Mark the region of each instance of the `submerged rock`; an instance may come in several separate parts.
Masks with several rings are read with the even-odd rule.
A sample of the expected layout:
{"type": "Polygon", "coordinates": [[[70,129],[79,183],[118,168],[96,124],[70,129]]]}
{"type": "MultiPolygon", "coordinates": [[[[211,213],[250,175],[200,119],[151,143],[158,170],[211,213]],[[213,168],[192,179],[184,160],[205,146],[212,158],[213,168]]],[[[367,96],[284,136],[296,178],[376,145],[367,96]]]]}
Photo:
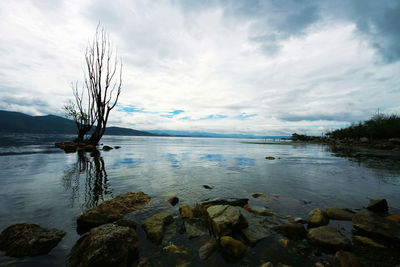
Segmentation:
{"type": "Polygon", "coordinates": [[[334,220],[338,220],[351,221],[355,213],[349,212],[349,211],[334,207],[328,207],[326,210],[326,212],[329,218],[334,220]]]}
{"type": "Polygon", "coordinates": [[[323,210],[316,208],[318,209],[314,209],[309,213],[308,218],[308,226],[311,227],[317,227],[327,225],[329,222],[329,218],[326,212],[322,211],[323,210]]]}
{"type": "Polygon", "coordinates": [[[241,215],[238,209],[234,207],[227,205],[215,205],[207,208],[207,212],[212,228],[213,232],[216,237],[222,237],[220,236],[231,234],[234,227],[235,227],[240,223],[240,219],[241,215]]]}
{"type": "Polygon", "coordinates": [[[186,235],[187,238],[190,239],[201,236],[205,235],[207,232],[202,229],[201,224],[200,222],[199,222],[187,220],[184,223],[184,224],[186,235]]]}
{"type": "Polygon", "coordinates": [[[246,198],[241,199],[233,198],[231,199],[227,199],[215,200],[202,203],[202,206],[211,205],[223,205],[238,206],[243,207],[248,204],[248,199],[246,198]]]}
{"type": "Polygon", "coordinates": [[[92,228],[103,224],[112,222],[121,218],[126,214],[134,211],[139,209],[143,207],[150,201],[150,197],[142,192],[134,193],[130,192],[123,194],[119,195],[113,199],[102,202],[101,204],[91,209],[84,212],[78,217],[77,222],[78,226],[77,231],[80,235],[81,234],[86,232],[92,228]]]}
{"type": "Polygon", "coordinates": [[[388,204],[386,200],[387,199],[380,199],[378,200],[370,200],[370,202],[367,208],[369,210],[375,212],[387,212],[388,210],[388,204]]]}
{"type": "Polygon", "coordinates": [[[77,266],[81,267],[114,266],[130,266],[137,257],[138,255],[138,242],[136,232],[131,228],[112,224],[107,226],[90,230],[90,232],[82,236],[77,242],[72,249],[69,256],[69,265],[73,267],[77,266]]]}
{"type": "Polygon", "coordinates": [[[393,240],[400,243],[400,224],[393,221],[384,217],[381,217],[373,213],[369,212],[362,211],[355,214],[352,220],[353,226],[357,229],[369,235],[380,237],[389,240],[393,240]]]}
{"type": "Polygon", "coordinates": [[[247,251],[247,249],[245,245],[240,241],[233,238],[229,236],[222,236],[220,240],[220,243],[222,251],[227,254],[227,255],[237,259],[240,258],[244,257],[247,251]]]}
{"type": "Polygon", "coordinates": [[[347,251],[339,250],[341,251],[337,251],[333,257],[333,267],[361,267],[361,265],[357,257],[353,254],[347,251]]]}
{"type": "Polygon", "coordinates": [[[282,196],[277,194],[259,193],[254,193],[252,196],[258,200],[256,201],[260,201],[264,203],[278,207],[287,208],[297,208],[301,203],[299,200],[288,197],[282,196]]]}
{"type": "Polygon", "coordinates": [[[199,252],[199,256],[202,261],[203,259],[203,261],[208,259],[215,250],[216,252],[217,246],[217,244],[215,240],[211,240],[209,241],[200,247],[199,252]]]}
{"type": "Polygon", "coordinates": [[[322,226],[317,228],[313,228],[308,231],[307,238],[310,244],[330,250],[347,249],[351,247],[350,241],[335,228],[330,226],[322,226]]]}
{"type": "Polygon", "coordinates": [[[161,244],[164,234],[164,229],[166,225],[172,223],[174,219],[173,220],[172,212],[170,211],[165,211],[160,213],[159,213],[143,221],[142,227],[146,233],[148,239],[154,243],[157,244],[161,244]]]}
{"type": "Polygon", "coordinates": [[[172,198],[168,199],[168,202],[173,206],[175,206],[177,203],[178,205],[179,199],[178,197],[170,197],[172,198]]]}
{"type": "Polygon", "coordinates": [[[287,224],[283,224],[278,226],[276,226],[271,229],[287,237],[295,239],[302,239],[306,237],[307,233],[307,232],[303,225],[298,223],[291,223],[287,224]]]}
{"type": "Polygon", "coordinates": [[[241,232],[243,236],[250,245],[254,245],[258,242],[266,238],[272,234],[266,229],[266,228],[259,224],[258,224],[250,223],[247,228],[241,229],[241,232]]]}
{"type": "Polygon", "coordinates": [[[204,188],[210,190],[214,188],[212,187],[207,185],[203,185],[204,188]]]}
{"type": "Polygon", "coordinates": [[[48,253],[58,244],[66,233],[60,230],[54,229],[43,228],[36,224],[24,223],[19,223],[10,226],[0,233],[0,250],[4,250],[7,256],[18,257],[29,257],[48,253]]]}
{"type": "Polygon", "coordinates": [[[266,208],[262,206],[252,206],[249,211],[255,214],[265,216],[271,216],[275,215],[275,214],[266,208]]]}

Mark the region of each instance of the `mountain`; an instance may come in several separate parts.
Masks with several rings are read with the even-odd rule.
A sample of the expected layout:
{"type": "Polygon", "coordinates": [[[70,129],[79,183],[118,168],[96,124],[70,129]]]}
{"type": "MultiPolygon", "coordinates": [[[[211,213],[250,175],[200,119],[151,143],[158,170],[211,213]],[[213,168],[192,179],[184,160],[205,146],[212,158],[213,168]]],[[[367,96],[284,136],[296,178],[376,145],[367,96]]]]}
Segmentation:
{"type": "MultiPolygon", "coordinates": [[[[40,116],[31,116],[23,113],[6,111],[0,110],[0,133],[35,133],[58,134],[76,134],[77,132],[75,123],[71,120],[57,116],[52,115],[40,116]]],[[[108,127],[106,131],[106,135],[117,135],[140,136],[156,136],[157,134],[127,128],[115,127],[108,127]]]]}

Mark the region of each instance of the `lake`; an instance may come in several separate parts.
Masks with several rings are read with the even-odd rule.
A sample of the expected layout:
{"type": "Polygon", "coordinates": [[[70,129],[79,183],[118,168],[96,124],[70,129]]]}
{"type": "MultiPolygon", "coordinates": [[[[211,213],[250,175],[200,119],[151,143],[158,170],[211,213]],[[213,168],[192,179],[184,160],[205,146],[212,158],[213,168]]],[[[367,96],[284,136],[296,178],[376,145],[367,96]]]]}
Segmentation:
{"type": "MultiPolygon", "coordinates": [[[[144,209],[126,216],[139,222],[157,212],[168,209],[179,215],[178,206],[172,207],[167,201],[172,195],[180,198],[179,204],[193,205],[197,202],[226,198],[249,198],[249,204],[259,204],[251,195],[257,193],[271,193],[297,200],[300,205],[266,205],[273,211],[283,217],[287,215],[306,218],[309,211],[316,207],[323,208],[333,206],[355,210],[365,207],[371,199],[387,198],[391,212],[400,212],[400,161],[398,155],[383,157],[350,157],[345,153],[334,152],[327,146],[314,144],[302,145],[269,145],[247,144],[242,139],[104,136],[101,142],[105,145],[122,147],[107,152],[101,151],[100,157],[91,157],[89,153],[80,156],[76,153],[66,154],[54,146],[54,142],[72,140],[73,136],[53,135],[0,135],[0,232],[12,224],[23,222],[35,223],[44,227],[61,229],[68,233],[58,245],[47,255],[24,259],[17,259],[6,256],[0,251],[0,266],[65,266],[68,253],[79,237],[76,231],[76,218],[81,212],[121,193],[142,191],[152,197],[150,204],[144,209]],[[266,160],[265,156],[273,156],[276,160],[266,160]],[[213,189],[207,189],[202,186],[207,185],[213,189]]],[[[276,241],[280,237],[273,236],[249,249],[246,257],[237,263],[229,263],[238,266],[259,266],[261,262],[271,260],[295,266],[309,266],[316,256],[310,260],[295,253],[289,252],[276,241]]],[[[193,252],[187,259],[194,266],[204,265],[197,256],[197,251],[204,237],[188,241],[179,231],[171,240],[193,252]]],[[[142,230],[138,229],[141,256],[150,257],[163,249],[148,242],[142,230]]],[[[228,264],[217,252],[206,263],[211,266],[228,264]]],[[[332,222],[347,234],[351,234],[351,222],[332,222]]],[[[178,259],[172,257],[159,255],[159,263],[170,266],[178,259]]]]}

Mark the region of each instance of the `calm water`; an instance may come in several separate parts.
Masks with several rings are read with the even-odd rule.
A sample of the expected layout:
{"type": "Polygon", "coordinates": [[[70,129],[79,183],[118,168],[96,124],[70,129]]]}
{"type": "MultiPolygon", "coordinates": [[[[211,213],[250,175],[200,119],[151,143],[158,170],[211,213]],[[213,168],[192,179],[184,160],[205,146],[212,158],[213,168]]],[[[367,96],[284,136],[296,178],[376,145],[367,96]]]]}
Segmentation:
{"type": "MultiPolygon", "coordinates": [[[[76,218],[84,210],[121,193],[143,191],[152,197],[150,204],[143,210],[126,216],[139,221],[161,210],[170,209],[178,213],[178,207],[171,207],[165,201],[172,196],[178,196],[181,204],[192,204],[206,200],[235,197],[250,199],[250,204],[259,204],[251,195],[257,192],[277,194],[299,200],[300,205],[276,206],[268,207],[280,214],[306,217],[309,211],[316,207],[324,208],[334,206],[357,210],[365,206],[370,199],[386,198],[393,213],[400,211],[400,162],[398,157],[350,158],[329,150],[325,145],[267,145],[245,144],[239,139],[184,138],[162,137],[119,137],[105,136],[101,142],[111,146],[120,145],[120,149],[101,153],[100,157],[93,158],[89,155],[67,154],[53,146],[55,141],[72,140],[70,136],[22,135],[2,135],[0,141],[0,231],[12,224],[22,222],[36,223],[44,227],[63,229],[67,234],[57,247],[48,255],[21,260],[7,257],[0,251],[0,265],[21,266],[64,266],[70,249],[79,237],[76,233],[76,218]],[[213,186],[212,190],[203,189],[203,185],[213,186]],[[276,160],[266,160],[265,156],[274,156],[276,160]]],[[[261,261],[271,259],[296,266],[307,265],[306,260],[300,264],[295,255],[286,255],[282,248],[272,245],[275,239],[268,239],[251,248],[246,257],[237,266],[259,266],[261,261]]],[[[187,258],[195,265],[201,265],[197,255],[198,248],[203,239],[187,241],[184,236],[177,233],[173,241],[194,251],[192,258],[187,258]]],[[[149,256],[161,248],[147,242],[142,230],[138,229],[142,256],[149,256]]],[[[227,263],[215,253],[208,261],[209,265],[223,265],[227,263]]],[[[161,259],[167,266],[176,259],[161,259]]],[[[349,231],[349,225],[340,225],[345,231],[349,231]]]]}

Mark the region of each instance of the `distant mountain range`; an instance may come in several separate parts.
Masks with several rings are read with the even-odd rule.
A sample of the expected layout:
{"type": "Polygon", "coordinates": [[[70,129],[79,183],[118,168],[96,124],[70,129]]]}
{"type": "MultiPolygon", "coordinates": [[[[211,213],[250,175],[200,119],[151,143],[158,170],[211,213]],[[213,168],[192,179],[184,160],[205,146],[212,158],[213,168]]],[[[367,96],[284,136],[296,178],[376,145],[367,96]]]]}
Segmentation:
{"type": "MultiPolygon", "coordinates": [[[[57,134],[77,134],[76,124],[71,120],[54,115],[38,116],[31,116],[23,113],[6,111],[0,110],[0,133],[34,133],[57,134]]],[[[157,134],[127,128],[115,127],[108,127],[106,131],[106,135],[116,135],[139,136],[157,136],[157,134]]]]}
{"type": "MultiPolygon", "coordinates": [[[[39,116],[33,116],[18,112],[15,112],[0,110],[0,133],[32,133],[55,134],[76,134],[77,132],[75,123],[71,120],[58,116],[53,115],[39,116]]],[[[168,136],[191,137],[201,137],[224,138],[246,138],[253,139],[276,138],[283,138],[289,136],[259,136],[239,134],[221,134],[205,132],[162,130],[157,130],[141,131],[128,128],[116,127],[107,127],[105,135],[147,136],[168,136]]]]}

